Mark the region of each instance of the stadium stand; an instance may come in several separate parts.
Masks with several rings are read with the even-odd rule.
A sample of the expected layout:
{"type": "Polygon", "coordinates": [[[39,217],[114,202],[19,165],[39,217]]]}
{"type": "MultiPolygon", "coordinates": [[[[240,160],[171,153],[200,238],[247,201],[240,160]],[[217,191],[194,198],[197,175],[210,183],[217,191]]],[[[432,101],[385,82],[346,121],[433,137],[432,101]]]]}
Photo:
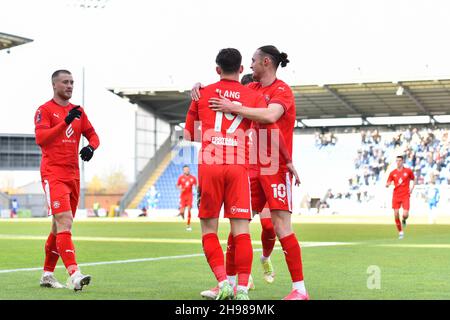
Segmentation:
{"type": "MultiPolygon", "coordinates": [[[[170,162],[154,184],[156,191],[160,193],[156,209],[170,209],[177,208],[179,204],[179,191],[175,185],[178,178],[183,171],[183,165],[186,164],[190,166],[191,174],[198,178],[198,172],[197,165],[191,165],[192,161],[182,161],[187,157],[195,157],[193,164],[198,162],[196,161],[198,152],[196,145],[184,142],[174,148],[175,157],[170,162]]],[[[147,200],[145,195],[139,203],[139,209],[143,206],[147,200]]],[[[194,193],[194,203],[196,203],[196,193],[194,193]]],[[[150,190],[150,186],[145,192],[147,194],[150,190]]]]}
{"type": "MultiPolygon", "coordinates": [[[[449,137],[438,130],[448,130],[450,119],[450,96],[448,92],[450,85],[450,79],[416,80],[337,84],[305,85],[295,85],[291,87],[296,98],[297,118],[295,126],[294,149],[293,157],[302,179],[302,186],[294,191],[293,199],[298,199],[298,203],[294,204],[294,210],[306,199],[352,200],[358,199],[357,203],[363,203],[377,199],[383,199],[378,207],[387,208],[387,190],[384,186],[386,172],[390,170],[396,155],[400,152],[411,157],[405,163],[417,167],[416,173],[420,183],[426,183],[430,171],[439,172],[439,183],[448,183],[448,145],[444,146],[449,137]],[[422,128],[436,128],[431,130],[439,139],[430,144],[428,130],[422,128]],[[416,143],[407,136],[414,136],[415,129],[411,125],[417,127],[420,143],[416,143]],[[318,178],[327,177],[326,182],[318,182],[318,178]],[[430,156],[435,162],[426,162],[430,156]]],[[[115,88],[110,90],[170,124],[172,133],[184,121],[190,100],[189,90],[134,88],[115,88]]],[[[178,207],[178,192],[175,186],[176,179],[181,172],[182,162],[176,164],[169,160],[152,179],[150,184],[148,176],[140,174],[135,185],[146,186],[138,193],[134,192],[135,199],[130,207],[130,201],[122,201],[123,208],[138,208],[152,185],[156,188],[160,195],[157,208],[171,209],[175,212],[178,207]]],[[[190,170],[197,175],[195,164],[190,170]]],[[[172,145],[170,150],[177,148],[172,145]]],[[[156,163],[161,164],[162,158],[156,163]]]]}

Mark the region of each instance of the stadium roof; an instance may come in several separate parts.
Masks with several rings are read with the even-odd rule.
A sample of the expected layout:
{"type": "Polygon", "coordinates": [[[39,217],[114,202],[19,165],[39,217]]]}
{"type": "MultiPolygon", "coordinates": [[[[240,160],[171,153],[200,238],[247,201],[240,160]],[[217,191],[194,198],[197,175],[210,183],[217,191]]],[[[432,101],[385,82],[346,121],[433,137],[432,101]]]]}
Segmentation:
{"type": "Polygon", "coordinates": [[[26,38],[8,34],[0,32],[0,50],[7,49],[24,44],[30,42],[34,41],[33,40],[26,38]]]}
{"type": "MultiPolygon", "coordinates": [[[[297,119],[304,126],[316,126],[304,124],[310,119],[360,118],[361,122],[369,125],[371,117],[418,116],[426,116],[430,119],[435,116],[450,115],[450,79],[429,80],[359,83],[312,85],[301,85],[292,87],[296,99],[297,119]]],[[[189,91],[128,89],[110,89],[116,94],[123,97],[173,124],[184,122],[190,100],[189,91]]]]}

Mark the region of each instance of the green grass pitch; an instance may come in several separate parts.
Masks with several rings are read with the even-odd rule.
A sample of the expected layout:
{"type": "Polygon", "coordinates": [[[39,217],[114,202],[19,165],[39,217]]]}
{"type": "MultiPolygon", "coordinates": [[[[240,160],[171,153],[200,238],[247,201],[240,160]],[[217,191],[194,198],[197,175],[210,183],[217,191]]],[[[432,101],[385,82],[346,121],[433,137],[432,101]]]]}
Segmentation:
{"type": "MultiPolygon", "coordinates": [[[[45,239],[50,229],[50,220],[30,221],[0,221],[0,299],[165,299],[169,300],[188,299],[201,299],[199,292],[215,285],[215,280],[202,253],[199,224],[194,222],[192,232],[186,232],[182,222],[127,222],[75,221],[73,233],[78,263],[111,262],[160,257],[167,258],[156,260],[83,266],[82,271],[93,276],[91,284],[81,292],[64,289],[57,290],[39,287],[40,270],[30,271],[15,271],[19,269],[40,267],[43,263],[45,239]]],[[[405,240],[398,240],[395,225],[345,224],[307,224],[294,224],[299,241],[306,244],[302,249],[306,286],[312,299],[450,299],[450,225],[407,225],[405,240]],[[373,277],[370,266],[378,267],[380,288],[368,289],[373,277]],[[335,242],[346,243],[339,245],[324,242],[335,242]]],[[[290,277],[278,241],[272,257],[277,277],[273,284],[267,284],[263,281],[260,263],[260,226],[257,220],[252,222],[251,227],[255,250],[252,274],[255,280],[256,290],[250,292],[250,299],[261,300],[283,298],[291,289],[290,277]]],[[[220,239],[226,240],[229,229],[228,222],[220,225],[220,239]]],[[[60,282],[65,283],[67,276],[64,268],[58,268],[55,273],[60,282]]]]}

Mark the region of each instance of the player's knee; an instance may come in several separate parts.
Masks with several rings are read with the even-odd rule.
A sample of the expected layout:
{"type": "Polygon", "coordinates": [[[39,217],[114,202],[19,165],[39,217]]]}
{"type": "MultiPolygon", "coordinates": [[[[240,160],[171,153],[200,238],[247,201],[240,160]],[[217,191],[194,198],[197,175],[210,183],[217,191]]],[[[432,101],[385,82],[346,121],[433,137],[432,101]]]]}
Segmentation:
{"type": "Polygon", "coordinates": [[[216,218],[211,218],[207,219],[205,218],[201,218],[200,221],[201,221],[201,225],[202,235],[204,235],[210,233],[217,233],[218,227],[218,219],[216,218]]]}
{"type": "Polygon", "coordinates": [[[56,227],[56,231],[59,233],[60,232],[67,231],[71,231],[72,226],[73,222],[73,217],[71,212],[69,211],[60,213],[54,215],[54,219],[56,227]]]}
{"type": "Polygon", "coordinates": [[[234,237],[235,236],[242,234],[246,234],[249,233],[249,221],[245,219],[230,219],[231,227],[231,231],[234,237]]]}
{"type": "Polygon", "coordinates": [[[274,219],[272,220],[274,229],[277,236],[280,239],[292,233],[292,229],[290,223],[284,219],[274,219]]]}

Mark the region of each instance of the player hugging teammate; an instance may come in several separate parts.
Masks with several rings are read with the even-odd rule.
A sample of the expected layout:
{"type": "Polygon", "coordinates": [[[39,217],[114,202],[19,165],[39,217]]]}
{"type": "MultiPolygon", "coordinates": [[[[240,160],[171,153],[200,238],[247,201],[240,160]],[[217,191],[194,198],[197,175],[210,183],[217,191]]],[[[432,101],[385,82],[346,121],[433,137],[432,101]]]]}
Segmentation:
{"type": "Polygon", "coordinates": [[[261,261],[266,281],[272,283],[275,275],[270,257],[277,236],[280,241],[293,284],[292,292],[284,298],[288,300],[305,300],[309,299],[304,283],[300,246],[291,225],[292,202],[292,177],[295,176],[296,184],[300,182],[296,171],[292,164],[292,149],[293,131],[296,115],[294,95],[288,85],[276,77],[276,72],[279,66],[285,67],[289,61],[286,54],[278,51],[274,46],[266,46],[258,48],[252,57],[253,82],[246,86],[241,85],[238,81],[242,68],[240,51],[231,48],[221,50],[216,59],[217,66],[216,70],[221,79],[219,82],[202,88],[198,84],[192,91],[192,101],[186,120],[186,139],[202,141],[199,163],[199,216],[201,220],[203,248],[208,262],[218,282],[218,287],[202,292],[202,296],[219,300],[224,299],[248,299],[248,283],[253,255],[249,230],[249,222],[253,215],[262,212],[266,203],[270,210],[265,216],[261,216],[263,253],[261,261]],[[219,213],[222,202],[224,206],[224,217],[230,219],[231,231],[228,241],[225,266],[224,257],[217,234],[219,213]],[[249,145],[256,151],[249,154],[247,150],[249,145]],[[201,134],[195,131],[201,124],[201,134]],[[252,163],[254,153],[258,155],[252,163]]]}

